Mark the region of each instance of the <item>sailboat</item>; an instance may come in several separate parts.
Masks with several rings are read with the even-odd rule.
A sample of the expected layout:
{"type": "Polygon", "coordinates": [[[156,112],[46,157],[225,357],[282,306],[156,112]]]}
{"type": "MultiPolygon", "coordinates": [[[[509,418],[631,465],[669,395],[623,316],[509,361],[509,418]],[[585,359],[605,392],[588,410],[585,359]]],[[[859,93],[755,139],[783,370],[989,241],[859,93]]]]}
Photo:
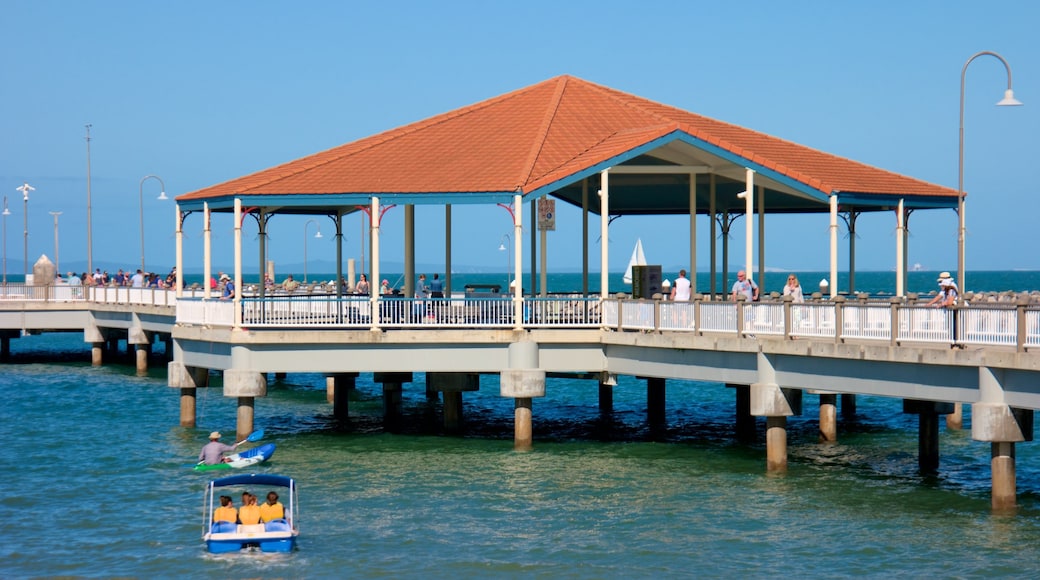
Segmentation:
{"type": "Polygon", "coordinates": [[[640,265],[646,265],[646,261],[641,243],[641,239],[638,238],[623,278],[624,284],[632,284],[632,274],[633,266],[640,265]]]}

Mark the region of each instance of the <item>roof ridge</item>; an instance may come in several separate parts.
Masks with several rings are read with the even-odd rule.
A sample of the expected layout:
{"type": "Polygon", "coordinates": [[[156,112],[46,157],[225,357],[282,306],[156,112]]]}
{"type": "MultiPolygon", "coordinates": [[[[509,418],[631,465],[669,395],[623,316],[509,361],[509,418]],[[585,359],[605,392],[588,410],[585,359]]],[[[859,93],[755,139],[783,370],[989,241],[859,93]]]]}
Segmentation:
{"type": "Polygon", "coordinates": [[[377,134],[311,154],[279,165],[269,169],[273,171],[284,166],[300,162],[342,149],[347,150],[340,154],[332,154],[328,157],[312,163],[301,163],[300,167],[292,172],[280,174],[270,179],[250,186],[252,188],[270,184],[365,151],[380,145],[483,109],[527,92],[535,88],[555,81],[566,80],[569,75],[561,75],[542,82],[505,93],[447,112],[390,129],[377,134]]]}
{"type": "Polygon", "coordinates": [[[563,99],[563,95],[566,90],[570,77],[565,75],[555,78],[557,85],[550,103],[536,137],[535,143],[533,144],[519,176],[517,187],[521,187],[529,181],[540,153],[545,145],[549,132],[563,99]]]}

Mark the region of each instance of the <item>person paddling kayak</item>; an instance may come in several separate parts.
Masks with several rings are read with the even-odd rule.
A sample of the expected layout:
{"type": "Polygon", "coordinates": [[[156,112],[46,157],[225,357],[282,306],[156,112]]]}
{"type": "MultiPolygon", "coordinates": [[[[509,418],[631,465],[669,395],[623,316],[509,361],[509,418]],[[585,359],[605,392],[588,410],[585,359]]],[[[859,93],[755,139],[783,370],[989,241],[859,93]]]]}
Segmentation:
{"type": "Polygon", "coordinates": [[[235,451],[241,442],[236,443],[233,445],[227,445],[220,442],[221,433],[215,431],[210,434],[208,443],[203,446],[200,452],[199,458],[199,462],[206,465],[213,465],[221,463],[225,461],[224,453],[235,451]]]}

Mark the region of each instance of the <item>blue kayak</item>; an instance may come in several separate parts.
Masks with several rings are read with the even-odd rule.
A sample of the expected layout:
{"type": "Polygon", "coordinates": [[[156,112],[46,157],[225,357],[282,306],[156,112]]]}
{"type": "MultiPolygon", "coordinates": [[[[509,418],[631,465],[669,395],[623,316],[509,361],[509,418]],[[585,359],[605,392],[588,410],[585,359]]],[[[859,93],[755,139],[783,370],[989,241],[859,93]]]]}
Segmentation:
{"type": "Polygon", "coordinates": [[[227,461],[222,463],[210,465],[202,464],[197,464],[194,468],[195,471],[206,471],[232,469],[242,468],[261,463],[269,459],[273,454],[275,450],[275,444],[269,443],[248,450],[227,456],[227,461]]]}

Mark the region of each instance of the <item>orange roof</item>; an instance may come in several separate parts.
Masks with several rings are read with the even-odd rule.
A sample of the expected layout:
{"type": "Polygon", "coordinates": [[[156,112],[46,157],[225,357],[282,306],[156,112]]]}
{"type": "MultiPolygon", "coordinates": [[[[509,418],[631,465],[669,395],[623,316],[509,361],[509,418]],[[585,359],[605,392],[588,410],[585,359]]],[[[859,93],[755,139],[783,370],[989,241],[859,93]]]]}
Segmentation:
{"type": "Polygon", "coordinates": [[[689,165],[752,167],[774,186],[803,193],[930,197],[956,201],[957,191],[880,169],[565,75],[506,94],[178,197],[180,203],[254,196],[358,196],[410,194],[549,193],[603,169],[646,155],[654,156],[654,148],[677,143],[690,157],[689,165]]]}

